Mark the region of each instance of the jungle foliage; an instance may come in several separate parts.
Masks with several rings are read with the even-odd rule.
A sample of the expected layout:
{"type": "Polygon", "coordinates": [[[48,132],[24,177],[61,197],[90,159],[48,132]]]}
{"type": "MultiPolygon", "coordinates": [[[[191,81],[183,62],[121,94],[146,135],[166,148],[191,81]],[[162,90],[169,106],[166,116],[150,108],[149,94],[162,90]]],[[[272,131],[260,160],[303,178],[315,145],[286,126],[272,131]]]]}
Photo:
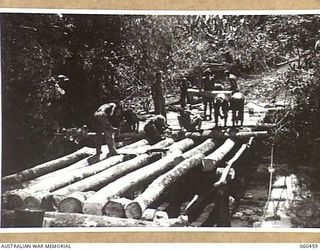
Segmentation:
{"type": "Polygon", "coordinates": [[[319,125],[319,51],[314,48],[319,39],[320,17],[316,15],[274,16],[257,15],[248,16],[234,15],[230,16],[214,15],[141,16],[105,15],[37,14],[12,14],[1,14],[2,111],[2,148],[4,173],[15,172],[45,160],[51,159],[75,149],[74,143],[62,147],[55,134],[62,128],[77,127],[87,124],[90,130],[92,113],[100,104],[117,99],[128,100],[138,96],[147,96],[156,71],[161,70],[165,72],[165,81],[168,89],[172,94],[177,91],[180,77],[186,76],[196,84],[199,79],[199,68],[208,63],[219,63],[230,69],[233,73],[245,78],[247,74],[259,73],[271,70],[279,64],[297,56],[299,64],[296,68],[289,70],[284,83],[294,98],[285,124],[286,140],[301,140],[306,141],[320,137],[318,129],[319,125]],[[296,130],[295,136],[287,136],[296,130]],[[309,56],[306,61],[306,52],[309,56]]]}

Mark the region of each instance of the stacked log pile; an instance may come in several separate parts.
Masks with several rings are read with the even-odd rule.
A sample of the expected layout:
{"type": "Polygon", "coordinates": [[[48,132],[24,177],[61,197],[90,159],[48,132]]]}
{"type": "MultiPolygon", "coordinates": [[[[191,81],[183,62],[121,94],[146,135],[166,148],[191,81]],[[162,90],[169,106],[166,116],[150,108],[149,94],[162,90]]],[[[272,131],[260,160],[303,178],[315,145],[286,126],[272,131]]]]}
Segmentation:
{"type": "MultiPolygon", "coordinates": [[[[18,211],[22,209],[28,212],[44,210],[42,226],[57,227],[141,226],[157,227],[162,226],[189,226],[200,217],[203,209],[203,204],[208,205],[213,198],[212,190],[224,188],[229,179],[230,173],[237,175],[234,164],[248,148],[252,141],[239,147],[236,138],[219,140],[213,139],[208,133],[185,137],[177,142],[169,137],[152,146],[144,139],[118,149],[119,154],[105,159],[100,159],[92,148],[83,148],[71,154],[24,171],[2,178],[2,183],[6,188],[2,196],[3,215],[12,218],[16,216],[12,210],[18,211]],[[223,168],[218,164],[231,154],[231,158],[223,168]],[[213,181],[221,175],[218,181],[213,181]]],[[[215,207],[221,210],[227,210],[226,205],[226,192],[220,192],[215,207]]],[[[107,147],[103,146],[103,155],[107,154],[107,147]]]]}

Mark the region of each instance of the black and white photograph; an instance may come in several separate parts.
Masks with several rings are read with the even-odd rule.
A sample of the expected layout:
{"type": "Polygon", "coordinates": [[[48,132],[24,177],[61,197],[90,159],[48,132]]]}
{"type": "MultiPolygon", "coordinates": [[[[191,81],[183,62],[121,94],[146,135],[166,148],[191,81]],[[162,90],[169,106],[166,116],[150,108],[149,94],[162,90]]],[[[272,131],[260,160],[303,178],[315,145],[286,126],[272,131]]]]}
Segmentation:
{"type": "Polygon", "coordinates": [[[0,12],[1,34],[1,111],[2,115],[1,172],[1,228],[149,228],[177,228],[197,231],[203,229],[234,229],[279,230],[320,228],[320,12],[245,12],[165,11],[126,12],[58,11],[28,12],[0,12]]]}

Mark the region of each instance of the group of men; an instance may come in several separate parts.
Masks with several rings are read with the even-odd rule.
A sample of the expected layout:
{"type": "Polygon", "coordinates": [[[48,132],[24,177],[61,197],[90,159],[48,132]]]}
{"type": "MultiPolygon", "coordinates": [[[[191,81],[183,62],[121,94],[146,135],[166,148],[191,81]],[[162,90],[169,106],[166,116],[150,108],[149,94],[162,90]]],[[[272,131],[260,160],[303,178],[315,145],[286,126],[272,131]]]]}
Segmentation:
{"type": "MultiPolygon", "coordinates": [[[[119,129],[112,122],[117,116],[121,118],[127,118],[123,116],[123,109],[121,101],[120,103],[108,103],[100,106],[94,114],[95,129],[97,134],[96,145],[96,153],[101,155],[101,146],[103,142],[103,133],[109,149],[109,155],[114,155],[118,153],[115,147],[115,134],[119,132],[119,129]]],[[[157,72],[155,76],[156,80],[151,87],[151,94],[154,105],[155,116],[149,119],[145,125],[144,129],[147,138],[152,145],[162,139],[162,134],[168,127],[166,119],[165,100],[165,86],[162,77],[162,72],[157,72]]],[[[178,118],[180,126],[188,130],[195,130],[201,128],[202,118],[191,113],[193,112],[186,109],[186,104],[189,102],[187,90],[189,86],[186,78],[183,77],[180,90],[180,102],[181,106],[180,115],[178,118]]],[[[208,69],[203,72],[202,83],[202,89],[208,91],[225,89],[224,85],[220,83],[217,83],[214,74],[208,69]]],[[[206,118],[206,111],[209,103],[210,114],[209,115],[211,120],[212,105],[219,105],[223,107],[224,100],[218,96],[217,100],[214,104],[210,98],[204,98],[204,121],[206,118]]],[[[236,77],[228,71],[225,72],[226,77],[229,81],[229,89],[233,92],[239,91],[236,81],[236,77]]],[[[125,120],[129,121],[129,126],[135,126],[131,120],[135,119],[134,114],[129,112],[131,116],[125,120]]]]}
{"type": "MultiPolygon", "coordinates": [[[[115,136],[119,131],[114,121],[124,119],[129,127],[138,130],[138,123],[136,115],[130,109],[124,111],[122,102],[113,102],[104,104],[97,109],[94,114],[94,125],[96,133],[96,154],[101,155],[101,148],[104,138],[109,149],[108,156],[116,155],[117,151],[115,145],[115,136]]],[[[153,99],[155,111],[155,116],[149,119],[145,125],[144,129],[148,141],[152,144],[156,143],[162,139],[162,134],[168,127],[166,121],[165,98],[165,86],[163,83],[162,72],[157,72],[155,81],[151,87],[151,94],[153,99]]],[[[118,122],[118,125],[124,124],[118,122]]]]}

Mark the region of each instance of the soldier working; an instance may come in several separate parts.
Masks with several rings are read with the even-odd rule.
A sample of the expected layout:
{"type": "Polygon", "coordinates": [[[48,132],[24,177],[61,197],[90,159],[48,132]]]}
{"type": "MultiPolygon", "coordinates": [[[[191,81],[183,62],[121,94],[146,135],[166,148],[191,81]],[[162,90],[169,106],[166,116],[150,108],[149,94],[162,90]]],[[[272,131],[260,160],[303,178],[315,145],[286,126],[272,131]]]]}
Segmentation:
{"type": "Polygon", "coordinates": [[[156,75],[156,80],[154,83],[151,87],[151,92],[154,103],[155,110],[155,114],[160,114],[165,117],[166,117],[165,102],[165,87],[162,78],[162,74],[161,72],[157,72],[156,75]]]}
{"type": "Polygon", "coordinates": [[[101,146],[103,142],[103,133],[105,137],[105,139],[109,149],[109,153],[108,156],[111,156],[117,154],[117,152],[115,146],[114,136],[117,131],[118,133],[118,129],[112,125],[111,121],[115,116],[117,111],[115,110],[120,109],[121,109],[121,104],[109,103],[100,106],[94,114],[94,123],[96,134],[96,151],[97,155],[101,155],[101,146]]]}
{"type": "Polygon", "coordinates": [[[149,142],[150,144],[154,144],[162,140],[163,139],[162,135],[164,132],[168,127],[166,124],[166,119],[161,115],[157,115],[149,119],[144,127],[144,130],[146,134],[146,138],[149,142]]]}

